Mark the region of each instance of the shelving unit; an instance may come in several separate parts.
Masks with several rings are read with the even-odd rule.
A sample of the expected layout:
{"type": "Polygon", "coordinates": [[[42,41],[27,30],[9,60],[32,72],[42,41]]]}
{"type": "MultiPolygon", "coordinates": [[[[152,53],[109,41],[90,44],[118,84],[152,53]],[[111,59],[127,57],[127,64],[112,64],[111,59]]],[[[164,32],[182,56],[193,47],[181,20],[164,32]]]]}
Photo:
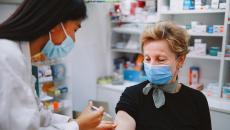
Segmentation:
{"type": "Polygon", "coordinates": [[[141,53],[141,51],[140,50],[136,50],[126,49],[110,49],[114,52],[118,52],[127,53],[135,53],[133,54],[137,53],[141,53]]]}
{"type": "Polygon", "coordinates": [[[141,29],[135,28],[121,27],[114,27],[113,30],[114,32],[128,34],[140,34],[144,31],[141,29]]]}
{"type": "Polygon", "coordinates": [[[210,37],[222,37],[225,35],[222,33],[199,33],[193,32],[189,32],[190,36],[197,36],[210,37]]]}
{"type": "Polygon", "coordinates": [[[71,88],[68,80],[69,76],[67,70],[64,60],[60,59],[60,60],[45,61],[41,62],[32,63],[33,67],[33,74],[36,78],[36,82],[35,86],[37,94],[41,102],[43,103],[44,107],[54,112],[72,117],[72,101],[71,88]]]}
{"type": "Polygon", "coordinates": [[[188,58],[189,58],[193,59],[191,58],[196,59],[201,59],[212,60],[216,60],[220,61],[221,59],[221,57],[217,56],[211,56],[207,55],[203,56],[193,55],[188,54],[187,57],[188,58]]]}
{"type": "MultiPolygon", "coordinates": [[[[204,80],[206,86],[208,82],[213,81],[217,81],[218,82],[219,94],[219,99],[222,100],[221,95],[222,86],[223,86],[225,82],[224,79],[225,73],[227,73],[226,67],[224,62],[229,60],[230,59],[224,57],[225,47],[227,43],[227,28],[229,23],[228,19],[229,7],[229,0],[227,0],[227,5],[226,9],[200,10],[182,10],[176,11],[170,10],[166,11],[159,11],[160,15],[168,20],[172,20],[180,25],[184,25],[189,23],[192,21],[197,21],[207,25],[224,25],[224,29],[225,29],[223,33],[216,34],[214,33],[197,33],[189,32],[190,36],[194,38],[198,37],[200,39],[204,39],[207,43],[207,47],[213,46],[217,46],[221,48],[221,53],[224,54],[219,57],[215,56],[202,56],[188,55],[187,57],[187,61],[188,63],[182,68],[181,81],[182,82],[187,82],[188,78],[183,78],[188,76],[188,74],[189,66],[193,66],[193,65],[201,67],[202,79],[200,80],[204,80]],[[211,66],[219,67],[217,72],[215,67],[215,75],[213,75],[214,71],[203,71],[206,70],[211,70],[211,66]],[[217,44],[212,44],[215,43],[217,44]]],[[[158,10],[162,10],[161,7],[165,6],[169,6],[170,0],[163,0],[158,2],[158,10]]]]}
{"type": "MultiPolygon", "coordinates": [[[[230,112],[230,107],[220,107],[222,103],[229,103],[230,101],[225,101],[221,96],[222,87],[226,82],[230,82],[230,79],[226,79],[226,77],[230,77],[230,74],[227,72],[230,71],[230,58],[224,57],[225,47],[227,43],[227,28],[229,23],[228,19],[229,11],[229,0],[227,0],[227,5],[226,9],[204,10],[196,10],[166,11],[162,11],[161,7],[166,5],[165,4],[170,4],[169,0],[160,0],[157,4],[158,11],[158,15],[161,19],[159,20],[170,20],[175,22],[179,25],[185,25],[193,21],[197,21],[207,25],[224,25],[224,33],[201,33],[188,31],[192,39],[198,38],[204,40],[205,43],[207,43],[207,47],[216,46],[221,48],[221,56],[216,56],[204,55],[204,56],[188,54],[187,57],[186,62],[184,66],[181,70],[181,73],[179,78],[180,82],[184,83],[184,84],[188,85],[188,78],[189,68],[192,66],[196,66],[200,67],[201,73],[201,83],[204,83],[204,86],[207,87],[208,83],[218,82],[218,97],[213,98],[206,96],[211,105],[209,106],[214,110],[220,110],[230,112]],[[220,104],[216,106],[216,101],[220,102],[220,104]]],[[[117,22],[112,21],[112,29],[110,49],[111,51],[111,58],[112,60],[118,56],[125,55],[131,55],[141,53],[141,50],[132,50],[124,48],[125,49],[119,48],[111,48],[111,46],[117,42],[119,42],[120,38],[123,38],[122,35],[139,35],[143,32],[143,28],[125,27],[121,27],[113,26],[117,22]]],[[[113,67],[111,62],[109,69],[112,72],[113,67]]],[[[110,86],[111,88],[117,86],[110,86]]]]}
{"type": "MultiPolygon", "coordinates": [[[[131,34],[141,34],[143,31],[143,29],[135,28],[121,27],[117,27],[113,28],[113,31],[118,33],[131,34]]],[[[194,32],[190,32],[188,33],[192,36],[197,36],[212,37],[222,37],[225,35],[222,33],[202,33],[194,32]]]]}
{"type": "Polygon", "coordinates": [[[162,11],[158,13],[163,14],[170,14],[174,15],[179,14],[202,14],[217,13],[225,13],[225,10],[221,9],[217,9],[213,10],[188,10],[174,11],[162,11]]]}
{"type": "Polygon", "coordinates": [[[230,61],[230,58],[229,57],[225,57],[224,60],[226,61],[230,61]]]}

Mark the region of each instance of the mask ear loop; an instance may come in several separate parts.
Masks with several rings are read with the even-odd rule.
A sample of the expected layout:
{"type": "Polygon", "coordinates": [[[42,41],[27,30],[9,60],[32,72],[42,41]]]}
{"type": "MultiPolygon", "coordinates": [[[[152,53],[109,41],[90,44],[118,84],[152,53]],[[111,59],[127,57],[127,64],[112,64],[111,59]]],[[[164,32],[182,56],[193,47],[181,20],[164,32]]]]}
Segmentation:
{"type": "Polygon", "coordinates": [[[52,41],[52,37],[50,31],[49,33],[49,37],[50,41],[52,41]]]}
{"type": "Polygon", "coordinates": [[[68,36],[68,35],[64,26],[62,22],[61,24],[62,28],[66,36],[68,36]]]}

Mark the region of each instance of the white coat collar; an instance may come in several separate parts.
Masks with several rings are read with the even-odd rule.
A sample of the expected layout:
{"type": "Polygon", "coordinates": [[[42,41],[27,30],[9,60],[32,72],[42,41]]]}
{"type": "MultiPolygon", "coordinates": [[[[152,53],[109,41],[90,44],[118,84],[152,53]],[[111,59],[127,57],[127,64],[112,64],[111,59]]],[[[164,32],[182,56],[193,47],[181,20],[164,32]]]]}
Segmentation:
{"type": "Polygon", "coordinates": [[[19,45],[22,53],[24,57],[24,60],[26,64],[27,72],[28,70],[26,77],[27,82],[31,82],[30,83],[32,82],[32,77],[31,79],[32,75],[32,71],[31,56],[29,42],[19,42],[19,45]]]}
{"type": "Polygon", "coordinates": [[[19,42],[19,45],[22,53],[24,57],[24,60],[26,64],[27,73],[25,77],[26,82],[30,83],[32,87],[33,93],[36,99],[37,104],[39,107],[40,109],[41,104],[39,99],[36,93],[35,87],[35,83],[36,79],[32,74],[32,67],[31,58],[30,47],[29,43],[30,44],[29,42],[19,42]]]}

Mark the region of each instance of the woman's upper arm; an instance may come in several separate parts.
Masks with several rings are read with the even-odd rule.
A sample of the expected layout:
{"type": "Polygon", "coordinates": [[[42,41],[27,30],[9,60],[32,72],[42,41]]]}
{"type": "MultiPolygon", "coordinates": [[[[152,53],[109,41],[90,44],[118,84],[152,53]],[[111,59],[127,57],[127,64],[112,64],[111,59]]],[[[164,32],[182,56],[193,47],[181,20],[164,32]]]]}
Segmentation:
{"type": "Polygon", "coordinates": [[[114,130],[135,130],[136,126],[136,122],[135,121],[127,112],[123,111],[118,111],[116,116],[115,121],[117,125],[116,129],[114,130]]]}

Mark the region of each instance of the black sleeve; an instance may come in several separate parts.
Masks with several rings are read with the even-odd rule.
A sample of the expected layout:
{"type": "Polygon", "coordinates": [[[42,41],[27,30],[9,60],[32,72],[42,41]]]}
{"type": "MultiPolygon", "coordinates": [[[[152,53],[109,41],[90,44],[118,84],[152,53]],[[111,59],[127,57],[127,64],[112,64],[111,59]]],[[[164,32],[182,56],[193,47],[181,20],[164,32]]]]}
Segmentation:
{"type": "Polygon", "coordinates": [[[134,118],[134,120],[136,120],[138,107],[139,92],[137,88],[135,87],[137,86],[134,86],[126,88],[124,92],[122,94],[120,98],[120,100],[117,104],[116,109],[116,113],[121,110],[127,112],[130,116],[134,118]]]}
{"type": "Polygon", "coordinates": [[[198,108],[199,106],[199,112],[198,110],[200,117],[200,130],[212,130],[211,121],[209,108],[207,100],[204,94],[202,93],[200,93],[200,100],[198,106],[199,104],[198,108]]]}

